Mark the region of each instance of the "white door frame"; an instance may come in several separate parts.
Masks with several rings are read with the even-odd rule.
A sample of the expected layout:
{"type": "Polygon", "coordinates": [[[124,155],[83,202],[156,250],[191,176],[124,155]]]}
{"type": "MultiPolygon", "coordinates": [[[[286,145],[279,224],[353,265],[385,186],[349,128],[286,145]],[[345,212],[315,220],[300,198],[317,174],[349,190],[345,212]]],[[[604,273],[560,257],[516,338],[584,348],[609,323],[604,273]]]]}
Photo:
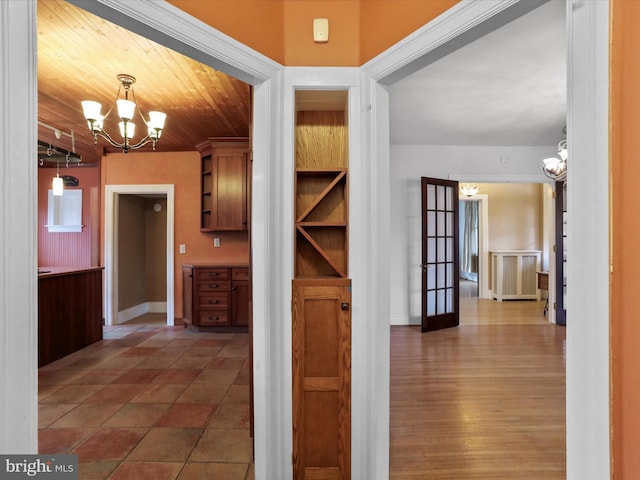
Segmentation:
{"type": "Polygon", "coordinates": [[[105,274],[104,299],[105,325],[116,325],[118,316],[118,236],[119,194],[161,194],[166,195],[167,201],[166,249],[166,270],[167,280],[166,284],[167,296],[166,301],[167,305],[166,320],[167,325],[173,325],[175,316],[174,273],[175,269],[174,262],[174,226],[175,220],[174,216],[175,186],[171,184],[146,184],[142,185],[105,185],[105,212],[104,261],[105,274]]]}
{"type": "MultiPolygon", "coordinates": [[[[567,108],[568,144],[573,160],[568,170],[568,250],[571,254],[567,270],[569,289],[567,293],[567,336],[566,398],[567,478],[571,480],[606,479],[610,478],[610,406],[609,401],[610,361],[609,338],[609,183],[608,131],[609,117],[609,1],[567,0],[568,62],[567,90],[568,94],[567,108]]],[[[363,82],[367,83],[363,103],[377,114],[363,137],[368,141],[366,149],[373,170],[389,171],[389,145],[381,145],[376,138],[388,136],[388,93],[380,84],[389,85],[424,66],[426,57],[437,55],[439,48],[452,40],[460,39],[487,20],[496,18],[509,7],[526,4],[528,0],[468,1],[464,0],[363,66],[363,82]]],[[[375,196],[371,205],[389,201],[389,187],[373,184],[375,196]]],[[[387,357],[371,364],[373,369],[388,364],[387,336],[382,335],[383,342],[378,343],[379,356],[387,357]]],[[[388,435],[374,444],[371,449],[374,455],[382,455],[388,448],[388,435]]],[[[385,294],[380,280],[369,292],[375,298],[385,294]]],[[[372,263],[385,261],[384,251],[377,251],[372,263]]],[[[377,230],[388,237],[388,223],[377,230]]],[[[383,415],[383,401],[378,401],[377,414],[383,415]]],[[[378,222],[387,222],[387,216],[381,215],[378,222]]]]}

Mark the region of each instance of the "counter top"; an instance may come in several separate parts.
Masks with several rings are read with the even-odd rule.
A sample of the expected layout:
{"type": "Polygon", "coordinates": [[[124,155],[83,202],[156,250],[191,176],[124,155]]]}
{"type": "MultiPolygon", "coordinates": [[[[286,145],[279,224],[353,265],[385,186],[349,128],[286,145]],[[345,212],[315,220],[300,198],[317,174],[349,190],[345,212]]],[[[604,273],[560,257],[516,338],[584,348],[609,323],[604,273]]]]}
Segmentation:
{"type": "Polygon", "coordinates": [[[103,270],[105,267],[89,267],[85,268],[71,267],[64,267],[44,266],[42,267],[38,267],[38,278],[74,274],[86,272],[90,272],[98,270],[103,270]]]}

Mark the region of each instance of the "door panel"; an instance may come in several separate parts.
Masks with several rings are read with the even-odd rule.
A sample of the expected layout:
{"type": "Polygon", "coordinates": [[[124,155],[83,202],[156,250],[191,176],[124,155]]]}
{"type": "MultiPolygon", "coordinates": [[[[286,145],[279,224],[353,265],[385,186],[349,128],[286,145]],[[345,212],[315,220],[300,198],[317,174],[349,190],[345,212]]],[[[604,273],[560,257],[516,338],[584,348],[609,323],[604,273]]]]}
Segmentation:
{"type": "Polygon", "coordinates": [[[458,182],[424,177],[421,180],[422,207],[422,332],[430,331],[457,326],[459,322],[459,263],[458,240],[459,233],[458,216],[458,182]]]}
{"type": "Polygon", "coordinates": [[[293,280],[292,330],[293,366],[292,370],[293,390],[292,400],[293,412],[293,480],[349,480],[351,476],[351,348],[350,279],[293,280]]]}

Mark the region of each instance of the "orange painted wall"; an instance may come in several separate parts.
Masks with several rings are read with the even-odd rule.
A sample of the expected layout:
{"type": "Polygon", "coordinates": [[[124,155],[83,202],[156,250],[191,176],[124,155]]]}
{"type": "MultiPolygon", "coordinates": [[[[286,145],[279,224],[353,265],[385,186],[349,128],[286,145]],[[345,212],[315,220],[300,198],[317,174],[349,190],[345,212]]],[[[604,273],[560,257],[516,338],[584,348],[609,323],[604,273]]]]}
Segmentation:
{"type": "Polygon", "coordinates": [[[361,0],[360,53],[360,64],[365,63],[439,15],[460,1],[458,0],[361,0]]]}
{"type": "Polygon", "coordinates": [[[638,207],[637,188],[640,181],[640,163],[637,158],[640,151],[640,69],[640,35],[637,30],[640,23],[640,2],[613,0],[611,11],[611,61],[610,70],[611,92],[611,153],[612,251],[613,271],[611,278],[612,368],[612,425],[613,471],[615,480],[634,480],[640,477],[640,458],[638,451],[640,440],[640,350],[637,345],[640,338],[640,319],[637,300],[639,287],[640,255],[638,250],[640,234],[640,211],[638,207]]]}
{"type": "Polygon", "coordinates": [[[200,157],[198,152],[135,152],[126,154],[110,154],[102,159],[102,177],[103,197],[105,185],[156,184],[175,184],[175,194],[174,256],[175,262],[174,280],[175,292],[175,316],[182,319],[182,281],[181,264],[202,262],[221,263],[249,263],[248,234],[239,232],[216,233],[215,236],[221,238],[221,247],[213,248],[213,234],[201,233],[199,223],[200,195],[200,157]],[[179,244],[186,244],[186,254],[179,254],[179,244]]]}
{"type": "Polygon", "coordinates": [[[290,66],[358,66],[360,62],[360,2],[356,0],[343,0],[331,2],[320,0],[285,0],[284,21],[285,32],[284,39],[285,65],[290,66]],[[314,43],[313,38],[313,18],[329,18],[329,43],[314,43]]]}
{"type": "Polygon", "coordinates": [[[282,0],[167,0],[168,2],[226,34],[281,64],[285,64],[284,51],[284,5],[282,0]]]}
{"type": "Polygon", "coordinates": [[[455,4],[457,0],[231,0],[168,0],[170,3],[281,64],[288,66],[359,66],[394,44],[455,4]],[[313,43],[312,24],[314,18],[329,18],[329,42],[325,44],[313,43]]]}

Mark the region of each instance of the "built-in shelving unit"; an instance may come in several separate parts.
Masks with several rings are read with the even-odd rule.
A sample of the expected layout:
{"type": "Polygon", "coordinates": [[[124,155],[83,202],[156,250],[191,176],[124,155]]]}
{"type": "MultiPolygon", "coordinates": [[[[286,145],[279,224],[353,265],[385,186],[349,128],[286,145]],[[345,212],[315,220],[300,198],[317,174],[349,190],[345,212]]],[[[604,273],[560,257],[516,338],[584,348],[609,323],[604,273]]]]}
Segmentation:
{"type": "Polygon", "coordinates": [[[295,270],[292,285],[292,342],[293,480],[351,478],[351,282],[348,278],[348,141],[346,115],[347,91],[298,91],[296,95],[296,140],[294,190],[295,199],[295,270]]]}
{"type": "Polygon", "coordinates": [[[298,115],[296,134],[295,209],[296,218],[295,223],[295,274],[296,278],[304,278],[322,276],[344,278],[348,276],[348,258],[347,254],[348,234],[348,164],[346,149],[346,130],[345,115],[343,111],[300,111],[298,115]]]}

